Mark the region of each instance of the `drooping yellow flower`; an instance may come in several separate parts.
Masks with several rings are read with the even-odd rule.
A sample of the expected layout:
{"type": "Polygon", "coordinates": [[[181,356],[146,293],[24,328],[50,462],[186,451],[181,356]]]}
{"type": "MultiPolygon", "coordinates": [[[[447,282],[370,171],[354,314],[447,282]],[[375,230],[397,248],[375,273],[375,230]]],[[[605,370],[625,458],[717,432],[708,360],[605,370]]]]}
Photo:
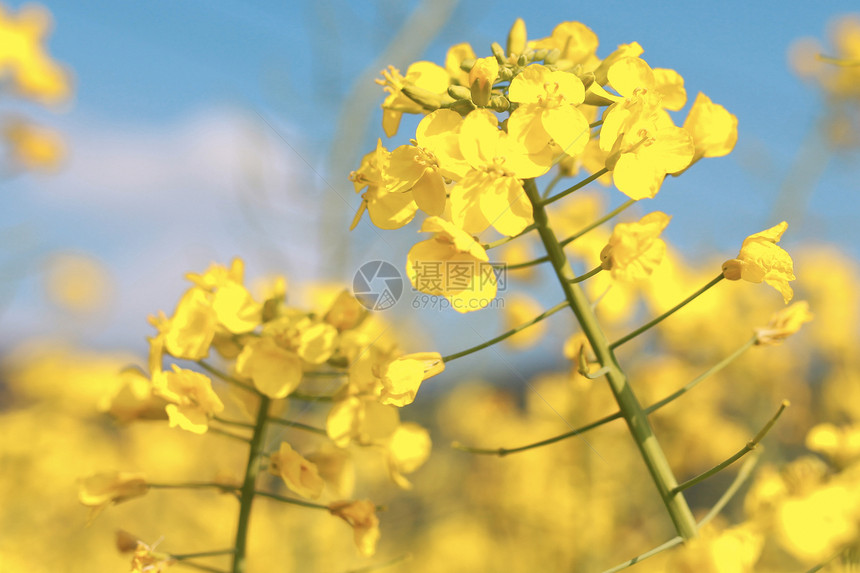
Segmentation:
{"type": "Polygon", "coordinates": [[[459,312],[466,313],[486,307],[496,295],[497,281],[494,270],[483,247],[472,237],[451,223],[439,217],[429,217],[423,224],[421,232],[434,232],[433,238],[418,243],[411,248],[407,257],[406,271],[414,288],[427,294],[444,297],[450,301],[453,308],[459,312]]]}
{"type": "Polygon", "coordinates": [[[230,269],[214,262],[204,274],[188,273],[186,278],[211,295],[209,299],[214,316],[220,326],[234,334],[240,334],[249,332],[261,324],[262,306],[254,301],[250,293],[244,285],[244,262],[239,258],[235,258],[231,263],[230,269]]]}
{"type": "Polygon", "coordinates": [[[784,220],[779,225],[747,237],[744,241],[738,257],[727,261],[722,266],[723,274],[727,280],[743,280],[755,283],[765,282],[780,292],[787,304],[793,296],[793,291],[788,283],[796,278],[793,273],[793,262],[787,252],[777,245],[788,226],[784,220]]]}
{"type": "Polygon", "coordinates": [[[0,5],[0,79],[10,78],[14,88],[24,96],[50,104],[59,102],[67,98],[71,92],[69,74],[48,56],[43,47],[44,39],[52,27],[51,16],[47,10],[39,6],[23,6],[15,17],[0,5]]]}
{"type": "Polygon", "coordinates": [[[400,487],[407,490],[412,488],[412,484],[403,474],[412,473],[424,464],[429,457],[432,445],[429,433],[426,429],[417,424],[408,422],[399,426],[390,439],[387,445],[389,474],[394,482],[400,487]]]}
{"type": "Polygon", "coordinates": [[[159,331],[163,336],[164,350],[176,358],[192,360],[197,360],[207,357],[217,326],[217,321],[211,306],[211,300],[207,292],[199,288],[190,288],[181,298],[172,317],[168,320],[159,323],[160,327],[159,331]]]}
{"type": "Polygon", "coordinates": [[[294,391],[301,381],[303,372],[302,361],[295,352],[281,347],[270,335],[250,340],[236,359],[236,371],[238,375],[251,379],[258,390],[270,398],[279,399],[285,397],[294,391]]]}
{"type": "Polygon", "coordinates": [[[639,222],[617,224],[608,242],[601,253],[601,266],[612,273],[613,278],[625,281],[631,281],[647,278],[662,260],[666,250],[665,242],[658,237],[668,224],[671,217],[659,211],[645,215],[639,222]]]}
{"type": "Polygon", "coordinates": [[[329,492],[337,497],[351,497],[355,487],[356,477],[355,464],[349,450],[340,448],[327,441],[316,451],[305,456],[308,461],[315,465],[329,492]]]}
{"type": "Polygon", "coordinates": [[[681,171],[689,165],[695,150],[692,138],[685,129],[675,126],[667,112],[660,107],[660,98],[646,91],[639,91],[630,97],[609,107],[605,113],[600,136],[600,150],[610,153],[605,166],[612,171],[615,187],[632,199],[653,198],[659,190],[666,174],[681,171]]]}
{"type": "Polygon", "coordinates": [[[425,352],[401,356],[384,365],[380,374],[383,388],[380,398],[380,403],[402,407],[413,402],[420,386],[423,381],[444,371],[445,366],[440,354],[436,352],[425,352]]]}
{"type": "Polygon", "coordinates": [[[383,147],[381,140],[378,140],[376,150],[365,155],[358,170],[350,172],[350,179],[354,184],[357,193],[366,187],[367,191],[362,196],[362,202],[353,219],[350,230],[356,227],[364,211],[368,211],[373,224],[382,229],[397,229],[409,223],[417,212],[418,206],[414,199],[411,191],[399,192],[391,192],[390,187],[390,181],[386,174],[389,170],[391,153],[383,147]]]}
{"type": "Polygon", "coordinates": [[[82,504],[91,508],[90,520],[109,505],[119,503],[146,494],[149,489],[143,474],[113,471],[96,474],[89,477],[78,480],[79,486],[79,500],[82,504]]]}
{"type": "Polygon", "coordinates": [[[722,106],[714,103],[704,94],[700,92],[690,110],[683,126],[692,136],[695,148],[695,153],[691,164],[704,157],[718,157],[725,156],[733,150],[737,140],[737,117],[730,113],[722,106]]]}
{"type": "Polygon", "coordinates": [[[587,119],[577,106],[584,101],[585,90],[581,80],[573,74],[560,71],[553,71],[542,65],[536,64],[529,66],[512,80],[509,91],[509,100],[522,104],[511,115],[508,121],[509,131],[519,134],[519,142],[531,152],[539,153],[549,144],[550,138],[569,156],[580,155],[589,140],[590,129],[587,119]]]}
{"type": "Polygon", "coordinates": [[[755,329],[757,344],[764,345],[772,345],[779,344],[789,336],[797,332],[804,323],[809,322],[813,319],[813,315],[809,311],[809,306],[807,301],[798,301],[773,315],[768,325],[765,327],[755,329]]]}
{"type": "Polygon", "coordinates": [[[359,501],[341,501],[332,503],[328,506],[331,514],[341,518],[353,528],[355,542],[361,554],[367,557],[371,556],[375,553],[376,545],[380,536],[379,527],[379,522],[374,504],[366,500],[359,501]]]}
{"type": "Polygon", "coordinates": [[[532,207],[523,189],[522,179],[538,177],[548,171],[552,163],[552,151],[548,146],[540,151],[530,152],[521,142],[525,138],[516,131],[520,125],[510,124],[508,133],[498,129],[498,120],[492,112],[486,109],[473,110],[464,120],[460,132],[460,150],[471,168],[465,175],[449,192],[453,222],[467,233],[478,234],[492,225],[498,232],[508,236],[516,235],[533,222],[532,207]]]}
{"type": "Polygon", "coordinates": [[[434,63],[426,61],[419,61],[410,65],[405,76],[392,66],[382,72],[383,80],[376,80],[378,84],[383,85],[385,90],[389,94],[382,104],[383,112],[383,129],[388,137],[393,137],[397,132],[401,118],[403,113],[423,113],[429,111],[404,94],[402,90],[408,85],[431,94],[441,95],[446,93],[449,82],[449,77],[447,71],[434,63]]]}
{"type": "Polygon", "coordinates": [[[292,491],[301,496],[313,499],[320,498],[324,485],[324,481],[320,476],[316,466],[296,452],[287,442],[281,442],[278,452],[271,454],[269,461],[269,473],[281,477],[288,488],[292,491]]]}
{"type": "Polygon", "coordinates": [[[153,385],[155,393],[169,402],[165,407],[171,427],[177,426],[193,433],[202,434],[207,431],[209,417],[224,410],[224,405],[212,388],[211,380],[205,375],[189,370],[183,369],[174,364],[171,372],[161,372],[153,377],[153,385]]]}

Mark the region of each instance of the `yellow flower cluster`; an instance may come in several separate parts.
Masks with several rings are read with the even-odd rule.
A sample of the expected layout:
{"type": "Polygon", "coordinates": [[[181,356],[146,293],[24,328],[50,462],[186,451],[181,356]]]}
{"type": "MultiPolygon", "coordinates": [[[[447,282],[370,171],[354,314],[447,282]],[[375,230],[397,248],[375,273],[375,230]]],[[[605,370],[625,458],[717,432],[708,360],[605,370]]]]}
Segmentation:
{"type": "MultiPolygon", "coordinates": [[[[167,418],[169,424],[199,435],[213,430],[231,435],[234,427],[254,429],[254,439],[262,439],[268,423],[316,433],[327,442],[307,455],[298,452],[300,442],[280,441],[268,455],[268,472],[281,478],[286,488],[300,497],[316,500],[326,495],[336,499],[323,507],[355,527],[357,545],[363,554],[372,555],[379,535],[374,503],[340,500],[352,495],[354,470],[348,448],[351,444],[382,452],[392,482],[404,489],[412,487],[405,475],[414,472],[427,460],[432,445],[427,430],[411,422],[401,423],[398,408],[414,401],[421,382],[445,369],[440,354],[432,352],[406,354],[385,334],[386,328],[345,290],[338,293],[322,311],[306,311],[286,305],[286,280],[277,277],[264,289],[269,294],[259,301],[244,284],[244,263],[238,258],[228,267],[214,263],[202,274],[188,273],[187,278],[191,283],[172,314],[149,317],[158,334],[150,338],[149,377],[134,368],[124,373],[123,386],[103,408],[125,422],[138,419],[167,418]],[[331,404],[324,429],[281,417],[276,412],[290,412],[285,398],[298,396],[301,401],[331,404]],[[172,363],[169,369],[163,367],[166,357],[197,363],[205,373],[172,363]],[[230,386],[232,401],[222,401],[224,383],[230,386]],[[254,412],[251,423],[236,419],[254,412]],[[153,413],[160,406],[162,417],[153,413]]],[[[113,473],[95,475],[81,482],[80,500],[95,511],[165,485],[147,482],[142,475],[113,473]]],[[[237,489],[222,482],[212,486],[226,490],[237,489]]]]}
{"type": "MultiPolygon", "coordinates": [[[[682,77],[672,69],[652,68],[641,56],[643,49],[636,43],[623,45],[602,60],[596,55],[597,35],[577,21],[559,24],[550,37],[528,41],[523,21],[518,19],[510,32],[507,51],[494,43],[492,56],[478,58],[469,44],[454,45],[448,52],[444,67],[425,61],[412,64],[404,75],[392,67],[383,72],[385,91],[383,126],[388,136],[396,134],[403,113],[424,114],[410,143],[388,151],[380,141],[350,176],[358,193],[364,190],[353,228],[366,210],[373,224],[387,230],[408,224],[420,210],[430,217],[421,229],[437,236],[416,246],[409,254],[408,273],[416,290],[448,298],[454,308],[464,313],[487,305],[479,303],[495,296],[496,278],[481,271],[488,259],[480,243],[467,239],[491,228],[506,237],[517,236],[533,224],[533,208],[524,191],[525,181],[542,176],[560,162],[573,162],[591,169],[596,177],[609,172],[617,188],[633,200],[654,197],[668,174],[679,174],[700,158],[721,156],[731,152],[737,137],[737,119],[702,93],[698,95],[682,127],[676,125],[667,110],[679,111],[688,101],[682,77]],[[469,262],[475,272],[457,286],[446,286],[462,266],[447,262],[469,262]]],[[[617,265],[613,274],[627,275],[617,265]]]]}

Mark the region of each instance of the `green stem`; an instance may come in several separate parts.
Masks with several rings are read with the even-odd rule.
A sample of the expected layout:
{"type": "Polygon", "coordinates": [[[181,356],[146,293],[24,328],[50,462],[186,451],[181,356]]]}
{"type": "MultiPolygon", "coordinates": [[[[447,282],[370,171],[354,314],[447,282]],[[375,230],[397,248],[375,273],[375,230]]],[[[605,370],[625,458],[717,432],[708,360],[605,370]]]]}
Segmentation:
{"type": "Polygon", "coordinates": [[[561,245],[565,246],[591,231],[619,214],[637,202],[638,200],[630,199],[617,208],[597,220],[573,235],[559,242],[561,245]]]}
{"type": "Polygon", "coordinates": [[[256,495],[276,500],[281,502],[304,507],[316,509],[323,509],[329,511],[329,506],[287,497],[276,494],[263,491],[255,491],[256,495]]]}
{"type": "Polygon", "coordinates": [[[677,305],[649,322],[609,345],[612,350],[641,334],[659,323],[673,314],[722,280],[725,276],[721,273],[704,286],[677,305]]]}
{"type": "Polygon", "coordinates": [[[755,437],[751,440],[740,450],[730,457],[719,464],[697,476],[680,484],[673,489],[673,492],[678,493],[703,481],[721,471],[754,449],[770,430],[784,411],[789,405],[788,400],[784,400],[775,414],[755,437]]]}
{"type": "Polygon", "coordinates": [[[671,491],[678,483],[652,429],[646,413],[639,403],[623,371],[617,361],[586,296],[579,286],[570,282],[575,278],[563,250],[549,223],[545,205],[541,200],[533,179],[524,181],[524,189],[532,205],[535,224],[565,296],[601,366],[607,368],[606,376],[617,403],[678,533],[685,540],[696,536],[695,520],[683,494],[671,491]]]}
{"type": "Polygon", "coordinates": [[[259,394],[259,392],[252,386],[215,368],[202,360],[198,360],[197,364],[209,373],[219,378],[224,381],[251,392],[259,394]]]}
{"type": "Polygon", "coordinates": [[[298,422],[274,417],[271,417],[267,419],[271,423],[284,426],[289,428],[293,428],[303,430],[322,435],[327,435],[327,431],[325,429],[319,428],[298,422]]]}
{"type": "MultiPolygon", "coordinates": [[[[541,200],[539,195],[536,200],[544,206],[548,205],[578,190],[594,181],[609,171],[607,168],[603,168],[590,176],[567,189],[555,195],[544,200],[541,200]]],[[[532,185],[534,185],[533,180],[532,181],[532,185]]]]}
{"type": "Polygon", "coordinates": [[[505,267],[506,270],[514,270],[531,267],[549,261],[549,257],[544,256],[533,260],[521,263],[511,264],[506,264],[505,267]]]}
{"type": "Polygon", "coordinates": [[[602,573],[615,573],[638,563],[661,552],[671,548],[680,544],[685,540],[681,537],[677,536],[663,544],[637,556],[614,567],[606,570],[602,573]]]}
{"type": "Polygon", "coordinates": [[[226,419],[216,416],[212,417],[216,421],[225,425],[238,427],[250,429],[254,428],[254,424],[233,420],[226,419]]]}
{"type": "Polygon", "coordinates": [[[214,434],[223,435],[229,437],[233,439],[245,442],[250,441],[246,437],[238,435],[223,429],[210,426],[207,431],[214,434]]]}
{"type": "Polygon", "coordinates": [[[517,234],[509,237],[504,237],[493,242],[482,245],[485,250],[489,250],[496,247],[503,245],[518,238],[534,229],[534,225],[528,225],[524,230],[517,234]]]}
{"type": "Polygon", "coordinates": [[[447,363],[451,361],[468,355],[488,347],[514,335],[528,327],[541,321],[569,305],[567,301],[562,302],[545,311],[531,320],[516,327],[502,334],[475,346],[459,352],[451,354],[442,358],[443,362],[447,363]]]}
{"type": "Polygon", "coordinates": [[[547,185],[543,192],[542,197],[544,200],[548,197],[554,188],[562,178],[564,176],[562,171],[560,168],[547,185]]]}
{"type": "MultiPolygon", "coordinates": [[[[463,445],[455,442],[452,447],[461,451],[478,454],[495,455],[502,457],[511,454],[520,452],[555,443],[591,430],[609,422],[623,417],[620,411],[610,415],[605,416],[596,421],[573,430],[541,441],[514,448],[477,448],[463,445]]],[[[755,345],[757,338],[753,337],[730,355],[688,383],[683,387],[664,398],[644,409],[647,415],[670,403],[709,377],[720,371],[750,348],[755,345]]]]}
{"type": "Polygon", "coordinates": [[[232,573],[244,573],[245,567],[248,528],[250,521],[251,511],[255,493],[256,480],[263,454],[265,432],[270,400],[267,396],[261,395],[254,431],[250,443],[248,459],[240,497],[240,509],[234,546],[235,551],[232,569],[232,573]]]}
{"type": "Polygon", "coordinates": [[[194,553],[182,554],[171,554],[171,558],[180,561],[189,559],[206,557],[233,554],[235,553],[235,549],[231,548],[230,549],[214,550],[194,553]]]}
{"type": "Polygon", "coordinates": [[[569,281],[572,285],[583,281],[594,276],[603,270],[602,266],[598,265],[597,267],[588,272],[584,274],[574,278],[569,281]]]}
{"type": "Polygon", "coordinates": [[[300,392],[294,392],[287,396],[291,399],[313,402],[329,402],[333,401],[333,397],[324,395],[318,395],[308,394],[300,392]]]}
{"type": "Polygon", "coordinates": [[[742,464],[741,468],[732,483],[711,509],[706,516],[697,523],[697,528],[700,529],[706,524],[719,514],[750,476],[759,458],[761,449],[750,454],[746,461],[742,464]]]}

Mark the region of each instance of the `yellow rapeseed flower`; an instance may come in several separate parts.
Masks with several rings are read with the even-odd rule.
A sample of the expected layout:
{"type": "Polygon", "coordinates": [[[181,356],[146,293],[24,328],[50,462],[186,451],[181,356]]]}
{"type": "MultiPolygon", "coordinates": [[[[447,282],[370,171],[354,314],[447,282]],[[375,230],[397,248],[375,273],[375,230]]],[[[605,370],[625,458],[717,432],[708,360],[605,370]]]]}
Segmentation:
{"type": "Polygon", "coordinates": [[[400,487],[407,490],[412,488],[412,484],[404,475],[415,471],[425,463],[431,452],[432,444],[429,433],[426,429],[415,423],[405,423],[400,425],[391,437],[387,445],[389,474],[394,482],[400,487]]]}
{"type": "Polygon", "coordinates": [[[381,140],[377,140],[377,149],[365,155],[358,170],[350,172],[350,179],[354,184],[357,193],[366,187],[367,191],[362,196],[362,202],[351,223],[350,230],[355,228],[364,212],[368,210],[372,223],[382,229],[397,229],[409,223],[417,212],[418,206],[414,199],[411,191],[401,192],[392,192],[390,188],[390,181],[388,175],[391,153],[383,146],[381,140]]]}
{"type": "Polygon", "coordinates": [[[787,304],[793,296],[793,291],[788,283],[796,278],[793,273],[793,263],[789,254],[777,245],[788,225],[784,220],[779,225],[747,237],[744,241],[738,257],[727,261],[722,266],[723,274],[727,280],[743,280],[755,283],[765,282],[773,287],[781,293],[787,304]]]}
{"type": "Polygon", "coordinates": [[[236,360],[236,371],[239,376],[251,379],[258,390],[270,398],[279,399],[285,397],[294,391],[301,381],[303,372],[302,361],[296,353],[281,346],[269,335],[251,340],[246,344],[236,360]]]}
{"type": "Polygon", "coordinates": [[[90,519],[94,517],[109,505],[119,503],[146,494],[149,489],[143,474],[112,471],[97,474],[78,480],[79,488],[78,498],[82,504],[91,508],[90,519]]]}
{"type": "Polygon", "coordinates": [[[366,500],[359,501],[341,501],[332,503],[328,506],[331,514],[341,518],[353,528],[355,542],[361,554],[367,557],[372,556],[375,552],[377,543],[380,536],[379,527],[379,522],[374,504],[366,500]]]}
{"type": "Polygon", "coordinates": [[[425,61],[421,61],[410,64],[404,77],[394,66],[382,71],[383,79],[375,81],[383,86],[388,95],[382,104],[383,112],[383,129],[388,137],[393,137],[397,133],[400,121],[403,113],[424,113],[425,109],[419,104],[405,95],[402,91],[405,86],[412,86],[430,93],[442,95],[446,92],[449,84],[448,72],[443,68],[431,62],[425,61]]]}
{"type": "Polygon", "coordinates": [[[380,374],[383,388],[380,398],[380,403],[402,407],[413,402],[420,386],[423,381],[444,371],[445,366],[440,354],[436,352],[424,352],[401,356],[384,365],[380,374]]]}
{"type": "Polygon", "coordinates": [[[714,103],[704,94],[700,92],[690,110],[683,126],[692,136],[695,148],[695,153],[691,163],[705,157],[718,157],[725,156],[733,150],[737,140],[737,117],[730,113],[722,106],[714,103]]]}
{"type": "Polygon", "coordinates": [[[797,332],[804,323],[809,322],[813,319],[813,315],[809,311],[809,304],[805,301],[799,301],[774,314],[767,326],[755,329],[757,344],[764,345],[772,345],[779,344],[789,336],[797,332]]]}
{"type": "Polygon", "coordinates": [[[423,224],[421,232],[434,232],[433,238],[418,243],[411,248],[407,257],[406,272],[415,289],[434,296],[442,296],[449,300],[456,311],[463,313],[474,311],[486,307],[496,295],[497,281],[494,270],[483,247],[472,237],[461,229],[439,217],[429,217],[423,224]]]}
{"type": "Polygon", "coordinates": [[[666,250],[665,242],[658,237],[668,224],[671,217],[659,211],[645,215],[639,222],[617,224],[608,242],[601,253],[601,265],[604,270],[609,270],[615,279],[630,281],[647,278],[662,260],[666,250]]]}
{"type": "Polygon", "coordinates": [[[171,427],[177,426],[193,433],[202,434],[207,432],[209,417],[224,410],[224,405],[212,387],[211,380],[206,376],[197,372],[181,368],[174,364],[171,372],[161,372],[153,377],[153,385],[155,393],[169,402],[165,407],[171,427]]]}
{"type": "Polygon", "coordinates": [[[286,442],[281,442],[278,452],[271,454],[269,461],[269,473],[281,477],[288,488],[292,491],[301,496],[313,499],[320,498],[324,485],[324,480],[320,477],[317,467],[299,454],[286,442]]]}

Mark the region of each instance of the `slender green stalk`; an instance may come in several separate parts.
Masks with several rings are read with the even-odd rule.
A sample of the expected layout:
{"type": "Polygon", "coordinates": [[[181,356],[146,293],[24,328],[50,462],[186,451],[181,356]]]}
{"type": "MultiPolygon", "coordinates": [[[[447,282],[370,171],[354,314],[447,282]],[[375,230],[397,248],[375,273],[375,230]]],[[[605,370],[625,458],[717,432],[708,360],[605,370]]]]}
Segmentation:
{"type": "Polygon", "coordinates": [[[725,276],[721,273],[704,286],[678,304],[674,307],[623,337],[609,345],[610,349],[614,349],[641,334],[659,323],[673,314],[722,280],[725,276]]]}
{"type": "Polygon", "coordinates": [[[784,400],[775,414],[755,437],[751,440],[740,450],[730,457],[719,464],[697,476],[680,484],[673,489],[673,492],[678,493],[703,481],[721,471],[754,449],[758,444],[770,430],[784,411],[789,405],[788,400],[784,400]]]}
{"type": "Polygon", "coordinates": [[[252,386],[215,368],[203,360],[198,360],[197,363],[202,368],[208,372],[224,381],[251,392],[259,394],[259,392],[252,386]]]}
{"type": "Polygon", "coordinates": [[[484,250],[488,250],[503,245],[518,238],[534,229],[534,225],[528,225],[524,230],[517,234],[509,237],[504,237],[495,241],[483,245],[484,250]]]}
{"type": "MultiPolygon", "coordinates": [[[[517,453],[558,442],[594,429],[602,425],[622,417],[621,411],[605,416],[596,421],[556,436],[537,442],[514,448],[478,448],[463,445],[455,442],[452,447],[461,451],[478,454],[505,456],[510,454],[517,453]]],[[[706,379],[720,371],[750,348],[755,345],[757,338],[753,337],[730,355],[694,379],[678,390],[644,409],[646,414],[650,414],[675,400],[706,379]]]]}
{"type": "Polygon", "coordinates": [[[327,435],[327,431],[324,429],[304,424],[300,422],[273,417],[267,419],[271,423],[291,428],[303,430],[322,435],[327,435]]]}
{"type": "Polygon", "coordinates": [[[546,199],[564,175],[561,169],[559,169],[547,185],[544,190],[542,196],[543,199],[546,199]]]}
{"type": "Polygon", "coordinates": [[[333,401],[333,397],[325,395],[318,395],[310,394],[299,392],[294,392],[289,395],[289,399],[293,399],[312,402],[329,402],[333,401]]]}
{"type": "Polygon", "coordinates": [[[506,270],[514,270],[531,267],[549,261],[549,257],[544,256],[533,260],[521,263],[511,264],[506,264],[505,267],[506,270]]]}
{"type": "Polygon", "coordinates": [[[214,434],[223,435],[239,441],[248,442],[248,438],[245,437],[220,428],[212,427],[210,426],[207,431],[214,434]]]}
{"type": "Polygon", "coordinates": [[[254,429],[254,424],[233,420],[225,419],[218,416],[215,416],[212,418],[216,421],[225,425],[238,427],[250,429],[254,429]]]}
{"type": "Polygon", "coordinates": [[[276,500],[280,502],[304,507],[308,508],[329,510],[328,505],[319,504],[298,499],[283,496],[276,494],[263,491],[256,491],[255,494],[259,496],[276,500]]]}
{"type": "Polygon", "coordinates": [[[742,465],[741,468],[732,483],[711,509],[706,516],[697,523],[697,528],[700,529],[718,515],[733,497],[750,476],[760,456],[761,448],[751,453],[742,465]]]}
{"type": "Polygon", "coordinates": [[[548,221],[545,204],[552,201],[542,202],[533,179],[524,180],[524,189],[532,205],[535,224],[567,301],[575,315],[601,367],[609,367],[606,376],[617,403],[678,533],[685,540],[696,536],[695,519],[682,493],[673,492],[677,481],[644,411],[627,380],[626,376],[617,361],[586,296],[579,286],[570,282],[575,278],[563,250],[548,221]]]}
{"type": "MultiPolygon", "coordinates": [[[[538,195],[537,200],[542,202],[543,206],[548,205],[578,190],[601,177],[609,171],[607,168],[603,168],[590,176],[567,189],[542,201],[538,195]]],[[[533,180],[532,181],[532,185],[534,185],[533,180]]]]}
{"type": "Polygon", "coordinates": [[[584,274],[574,278],[569,281],[572,284],[578,283],[588,279],[594,276],[603,270],[602,266],[598,265],[597,267],[588,272],[584,274]]]}
{"type": "Polygon", "coordinates": [[[456,353],[451,354],[442,358],[442,361],[446,363],[481,350],[506,339],[534,324],[541,321],[569,305],[567,301],[562,301],[531,320],[516,327],[502,334],[475,346],[456,353]]]}
{"type": "Polygon", "coordinates": [[[616,566],[606,570],[602,573],[615,573],[638,563],[661,552],[671,548],[680,544],[685,540],[681,537],[677,536],[663,544],[637,556],[616,566]]]}
{"type": "Polygon", "coordinates": [[[592,230],[613,218],[637,202],[638,200],[630,199],[620,206],[571,236],[559,242],[563,246],[565,246],[591,231],[592,230]]]}
{"type": "Polygon", "coordinates": [[[240,497],[240,509],[234,546],[235,551],[232,569],[232,573],[244,573],[247,543],[247,538],[252,506],[256,491],[256,481],[263,453],[265,433],[270,400],[267,396],[261,395],[253,435],[250,442],[248,459],[240,497]]]}
{"type": "Polygon", "coordinates": [[[171,554],[171,558],[180,561],[189,559],[206,557],[233,554],[235,553],[235,549],[231,548],[230,549],[214,550],[194,553],[182,554],[171,554]]]}
{"type": "Polygon", "coordinates": [[[187,482],[165,483],[153,483],[147,482],[147,487],[154,489],[199,489],[212,488],[219,489],[223,491],[237,491],[239,488],[235,486],[227,484],[212,482],[187,482]]]}

